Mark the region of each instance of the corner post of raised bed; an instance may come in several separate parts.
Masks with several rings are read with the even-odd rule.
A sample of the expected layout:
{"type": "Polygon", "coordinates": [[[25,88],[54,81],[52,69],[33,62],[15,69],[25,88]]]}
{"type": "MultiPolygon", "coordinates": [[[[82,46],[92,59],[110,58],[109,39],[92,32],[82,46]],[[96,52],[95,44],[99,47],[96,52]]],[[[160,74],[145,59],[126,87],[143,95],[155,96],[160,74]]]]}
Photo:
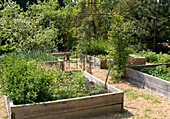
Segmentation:
{"type": "Polygon", "coordinates": [[[11,115],[11,119],[15,119],[15,113],[12,113],[11,115]]]}
{"type": "Polygon", "coordinates": [[[71,52],[65,52],[64,55],[66,56],[66,60],[70,60],[69,56],[71,55],[71,52]]]}
{"type": "Polygon", "coordinates": [[[60,67],[63,72],[64,70],[64,62],[62,60],[60,63],[60,67]]]}

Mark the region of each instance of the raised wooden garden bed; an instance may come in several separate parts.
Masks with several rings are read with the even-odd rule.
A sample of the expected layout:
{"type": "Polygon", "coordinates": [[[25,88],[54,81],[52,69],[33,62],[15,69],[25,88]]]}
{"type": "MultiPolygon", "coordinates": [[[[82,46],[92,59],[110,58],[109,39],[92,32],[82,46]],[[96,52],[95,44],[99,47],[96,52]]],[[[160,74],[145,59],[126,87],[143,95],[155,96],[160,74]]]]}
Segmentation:
{"type": "MultiPolygon", "coordinates": [[[[123,91],[120,90],[112,86],[107,84],[108,89],[113,92],[111,93],[101,94],[90,96],[82,97],[78,98],[66,99],[51,101],[32,104],[14,105],[6,96],[5,98],[7,106],[8,113],[10,119],[77,119],[87,117],[97,116],[99,115],[113,113],[114,111],[118,111],[123,108],[123,99],[124,95],[123,91]]],[[[84,72],[85,77],[94,82],[99,82],[104,83],[104,82],[97,78],[84,71],[83,74],[84,72]]]]}
{"type": "Polygon", "coordinates": [[[137,71],[138,70],[139,70],[145,67],[155,67],[159,65],[167,65],[169,68],[170,64],[170,63],[166,64],[157,64],[153,65],[137,66],[132,66],[128,68],[125,69],[125,73],[126,79],[135,84],[143,88],[148,89],[156,93],[169,99],[170,99],[170,82],[168,81],[166,81],[162,79],[149,75],[148,74],[137,71]]]}
{"type": "Polygon", "coordinates": [[[145,65],[146,64],[146,60],[145,57],[142,57],[134,55],[128,55],[130,56],[127,62],[128,66],[135,65],[145,65]]]}
{"type": "MultiPolygon", "coordinates": [[[[91,62],[91,65],[97,68],[105,69],[108,68],[107,63],[107,61],[113,59],[111,57],[109,58],[99,58],[92,56],[87,55],[87,57],[85,61],[87,62],[85,63],[91,62]]],[[[142,57],[134,55],[129,55],[129,58],[127,62],[128,66],[137,65],[145,65],[146,64],[146,60],[145,57],[142,57]]],[[[80,57],[80,62],[83,62],[83,56],[80,57]]]]}

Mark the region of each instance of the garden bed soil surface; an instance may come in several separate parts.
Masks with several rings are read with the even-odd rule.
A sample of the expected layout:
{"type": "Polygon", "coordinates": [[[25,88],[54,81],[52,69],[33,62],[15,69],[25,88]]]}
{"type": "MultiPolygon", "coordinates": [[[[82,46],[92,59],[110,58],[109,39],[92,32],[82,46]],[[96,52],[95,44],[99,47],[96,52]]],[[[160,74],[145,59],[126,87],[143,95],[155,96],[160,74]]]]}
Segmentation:
{"type": "MultiPolygon", "coordinates": [[[[119,80],[113,81],[109,76],[109,78],[108,82],[115,87],[121,89],[119,90],[125,91],[124,102],[124,110],[123,110],[119,112],[101,116],[88,118],[89,119],[117,119],[121,118],[132,119],[169,119],[170,117],[170,100],[167,99],[152,92],[148,90],[142,89],[124,80],[119,80]],[[133,95],[138,94],[143,95],[148,95],[153,96],[153,98],[159,99],[159,102],[154,102],[153,100],[149,99],[146,98],[148,97],[140,96],[136,96],[136,98],[132,98],[133,96],[134,95],[130,96],[129,95],[127,92],[129,89],[133,95]]],[[[92,70],[93,75],[98,78],[103,79],[101,80],[105,81],[108,70],[104,69],[98,69],[96,68],[92,70]]],[[[4,119],[7,115],[5,102],[3,96],[0,96],[0,119],[4,119]]]]}

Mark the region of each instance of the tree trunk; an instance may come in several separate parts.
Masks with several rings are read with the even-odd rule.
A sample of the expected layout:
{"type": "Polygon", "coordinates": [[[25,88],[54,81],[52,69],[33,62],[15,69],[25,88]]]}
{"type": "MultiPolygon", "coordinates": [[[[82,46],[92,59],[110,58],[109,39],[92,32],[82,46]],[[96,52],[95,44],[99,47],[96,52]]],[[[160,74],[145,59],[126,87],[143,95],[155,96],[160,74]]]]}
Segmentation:
{"type": "Polygon", "coordinates": [[[153,43],[154,41],[153,47],[153,51],[156,51],[157,42],[156,41],[156,29],[157,21],[157,17],[154,21],[154,39],[153,43]]]}

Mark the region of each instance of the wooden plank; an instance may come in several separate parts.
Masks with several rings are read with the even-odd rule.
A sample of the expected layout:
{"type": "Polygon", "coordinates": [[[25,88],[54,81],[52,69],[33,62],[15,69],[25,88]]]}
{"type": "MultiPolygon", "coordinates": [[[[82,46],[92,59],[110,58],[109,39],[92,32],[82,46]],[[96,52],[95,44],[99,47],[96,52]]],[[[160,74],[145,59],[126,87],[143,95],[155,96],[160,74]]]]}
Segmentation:
{"type": "Polygon", "coordinates": [[[90,96],[82,98],[77,98],[69,99],[58,101],[51,102],[47,103],[43,103],[35,105],[32,104],[28,105],[16,106],[12,106],[11,109],[12,113],[15,113],[16,117],[18,115],[19,117],[24,118],[28,118],[31,116],[29,115],[30,113],[32,117],[40,115],[50,115],[60,113],[64,113],[74,111],[83,110],[91,108],[95,108],[103,106],[111,105],[116,104],[123,104],[123,94],[121,93],[118,93],[114,94],[106,94],[95,96],[90,96]]]}
{"type": "MultiPolygon", "coordinates": [[[[112,105],[101,107],[88,109],[86,110],[82,110],[74,111],[66,113],[63,113],[51,115],[45,115],[32,118],[33,119],[76,119],[85,118],[97,116],[102,115],[113,113],[113,112],[118,111],[121,109],[122,109],[122,104],[118,104],[116,105],[112,105]]],[[[30,118],[26,118],[24,119],[28,119],[30,118]]],[[[19,119],[21,118],[16,118],[19,119]]]]}
{"type": "MultiPolygon", "coordinates": [[[[101,80],[98,78],[97,78],[94,76],[85,71],[82,71],[85,76],[85,77],[94,82],[105,84],[105,82],[101,80]]],[[[106,84],[108,89],[113,92],[118,92],[122,93],[124,92],[120,90],[117,88],[112,86],[107,83],[108,84],[106,84]]]]}
{"type": "Polygon", "coordinates": [[[128,68],[126,68],[125,71],[125,75],[128,80],[133,83],[143,88],[148,89],[160,95],[170,99],[170,82],[164,80],[150,75],[144,73],[128,68]]]}
{"type": "Polygon", "coordinates": [[[62,52],[60,53],[50,53],[53,55],[71,55],[71,52],[62,52]]]}
{"type": "Polygon", "coordinates": [[[127,75],[131,76],[132,78],[132,76],[139,80],[143,80],[145,82],[155,85],[160,88],[162,89],[170,92],[170,82],[164,80],[150,75],[145,73],[144,73],[131,69],[128,68],[126,71],[127,71],[127,75]]]}
{"type": "Polygon", "coordinates": [[[127,60],[127,62],[128,66],[139,65],[145,65],[146,63],[146,58],[144,57],[142,57],[130,54],[129,56],[131,57],[127,60]]]}
{"type": "Polygon", "coordinates": [[[9,119],[11,119],[11,112],[10,101],[7,96],[4,96],[5,101],[8,114],[9,119]]]}
{"type": "Polygon", "coordinates": [[[142,65],[132,66],[128,66],[128,68],[131,68],[136,70],[140,70],[144,68],[150,67],[154,67],[162,65],[167,65],[165,66],[170,67],[170,63],[159,63],[161,64],[156,64],[146,65],[142,65]]]}
{"type": "MultiPolygon", "coordinates": [[[[108,68],[107,64],[107,60],[109,60],[113,61],[113,58],[112,57],[106,58],[98,58],[94,56],[87,55],[87,58],[90,59],[91,59],[92,66],[96,67],[97,68],[101,68],[105,69],[108,68]]],[[[145,57],[142,57],[134,55],[130,55],[130,57],[127,61],[128,66],[141,65],[142,65],[146,64],[146,60],[145,57]]],[[[83,58],[83,54],[80,58],[80,62],[82,62],[83,58]]],[[[85,62],[86,60],[86,63],[88,63],[86,58],[85,62]]]]}
{"type": "Polygon", "coordinates": [[[145,84],[145,89],[147,89],[151,91],[153,91],[158,94],[167,98],[170,99],[170,92],[168,91],[163,90],[160,88],[152,84],[148,83],[145,84]]]}

